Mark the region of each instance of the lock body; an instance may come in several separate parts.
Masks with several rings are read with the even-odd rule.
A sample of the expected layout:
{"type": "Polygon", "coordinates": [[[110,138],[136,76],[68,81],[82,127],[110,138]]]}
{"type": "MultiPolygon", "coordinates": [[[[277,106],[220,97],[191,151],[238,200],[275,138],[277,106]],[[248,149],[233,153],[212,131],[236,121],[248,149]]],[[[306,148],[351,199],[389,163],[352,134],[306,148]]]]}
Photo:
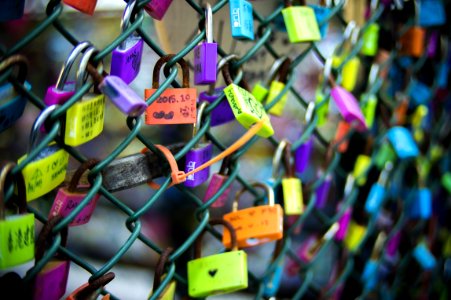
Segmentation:
{"type": "Polygon", "coordinates": [[[282,12],[289,39],[291,43],[307,42],[314,41],[318,41],[322,38],[319,30],[318,25],[314,11],[311,7],[303,6],[292,6],[283,9],[282,12]]]}
{"type": "Polygon", "coordinates": [[[295,161],[295,172],[300,173],[302,173],[307,169],[310,158],[313,148],[314,144],[314,140],[310,137],[306,142],[302,144],[296,149],[294,157],[295,161]]]}
{"type": "MultiPolygon", "coordinates": [[[[186,157],[185,173],[192,171],[208,161],[212,158],[213,150],[212,143],[201,143],[199,146],[187,152],[186,157]]],[[[188,187],[195,187],[205,182],[209,178],[210,166],[204,169],[188,176],[186,178],[184,185],[188,187]]]]}
{"type": "MultiPolygon", "coordinates": [[[[283,208],[277,204],[273,206],[267,205],[252,207],[225,214],[223,218],[232,224],[236,232],[237,238],[237,243],[240,248],[255,246],[264,243],[280,239],[283,237],[283,208]]],[[[231,247],[231,241],[230,234],[226,231],[223,235],[223,244],[227,247],[231,247]]]]}
{"type": "Polygon", "coordinates": [[[349,226],[348,231],[344,240],[344,244],[349,251],[353,252],[357,250],[357,249],[360,245],[366,232],[366,227],[363,226],[351,220],[349,224],[349,226]]]}
{"type": "MultiPolygon", "coordinates": [[[[13,85],[9,83],[0,86],[0,100],[1,98],[0,107],[0,133],[13,125],[22,115],[26,105],[27,101],[25,97],[21,95],[16,92],[13,85]]],[[[31,85],[27,82],[25,82],[25,87],[27,90],[31,90],[31,85]]]]}
{"type": "Polygon", "coordinates": [[[327,175],[323,182],[320,184],[316,190],[316,198],[315,207],[319,209],[324,208],[327,202],[332,181],[331,175],[327,175]]]}
{"type": "Polygon", "coordinates": [[[366,263],[363,271],[361,277],[361,281],[364,286],[366,290],[371,290],[375,288],[377,284],[378,280],[378,269],[379,265],[377,261],[370,259],[366,263]]]}
{"type": "MultiPolygon", "coordinates": [[[[285,87],[285,84],[281,82],[277,81],[272,81],[269,90],[267,98],[267,102],[268,104],[272,104],[277,96],[279,96],[279,95],[285,87]]],[[[274,106],[269,109],[269,113],[276,116],[281,116],[282,114],[288,98],[288,93],[285,93],[275,104],[274,106]]]]}
{"type": "Polygon", "coordinates": [[[353,209],[349,208],[345,210],[343,214],[338,221],[339,228],[334,237],[335,241],[342,241],[346,237],[351,220],[352,214],[352,210],[353,209]]]}
{"type": "Polygon", "coordinates": [[[161,20],[164,16],[169,8],[173,0],[152,0],[144,7],[145,11],[153,18],[157,20],[161,20]]]}
{"type": "Polygon", "coordinates": [[[372,128],[374,124],[376,110],[377,104],[378,103],[376,95],[372,94],[368,95],[369,94],[362,94],[362,99],[368,98],[367,99],[362,105],[361,104],[363,114],[365,119],[365,122],[368,128],[372,128]]]}
{"type": "Polygon", "coordinates": [[[217,76],[217,70],[216,66],[217,62],[217,43],[213,43],[203,42],[202,44],[198,45],[194,48],[194,83],[197,85],[211,84],[216,82],[217,76]]]}
{"type": "Polygon", "coordinates": [[[400,54],[408,55],[414,57],[419,57],[423,54],[424,50],[424,40],[426,35],[426,31],[422,28],[417,26],[413,26],[408,29],[400,38],[400,54]]]}
{"type": "Polygon", "coordinates": [[[416,246],[412,252],[413,257],[415,258],[421,267],[425,270],[431,270],[435,268],[436,264],[437,263],[435,258],[430,251],[426,246],[424,243],[421,243],[416,246]]]}
{"type": "MultiPolygon", "coordinates": [[[[33,200],[47,193],[55,188],[64,181],[66,174],[66,170],[68,165],[69,155],[65,150],[60,149],[56,144],[51,144],[42,151],[35,159],[35,160],[26,165],[22,171],[24,177],[26,188],[26,195],[27,201],[33,200]]],[[[27,155],[25,155],[18,160],[18,164],[27,157],[27,155]]]]}
{"type": "Polygon", "coordinates": [[[89,15],[93,15],[94,13],[97,2],[97,0],[63,0],[64,3],[70,6],[79,11],[89,15]]]}
{"type": "Polygon", "coordinates": [[[28,213],[29,214],[13,215],[7,215],[4,220],[0,220],[0,270],[6,269],[12,267],[22,264],[31,260],[34,258],[35,219],[34,214],[28,213]]]}
{"type": "Polygon", "coordinates": [[[315,5],[310,5],[314,12],[319,29],[321,37],[321,38],[325,38],[326,37],[329,25],[328,19],[331,13],[331,9],[326,7],[315,5]]]}
{"type": "MultiPolygon", "coordinates": [[[[211,199],[219,190],[222,187],[229,177],[227,176],[216,173],[212,177],[206,191],[203,201],[205,203],[211,199]]],[[[211,207],[223,207],[229,198],[229,197],[232,187],[230,184],[225,190],[211,205],[211,207]]]]}
{"type": "Polygon", "coordinates": [[[359,186],[363,186],[366,182],[366,178],[367,179],[365,174],[369,168],[371,164],[371,159],[372,158],[367,155],[359,155],[356,160],[353,172],[353,177],[356,178],[356,181],[359,186]]]}
{"type": "Polygon", "coordinates": [[[423,27],[440,26],[446,23],[446,14],[444,6],[442,0],[424,0],[419,2],[419,25],[423,27]]]}
{"type": "MultiPolygon", "coordinates": [[[[85,197],[88,191],[88,188],[80,188],[74,192],[69,192],[67,188],[64,187],[59,189],[56,196],[49,213],[49,218],[57,216],[65,217],[71,213],[80,203],[85,197]]],[[[82,225],[88,223],[93,213],[100,195],[96,194],[91,200],[83,209],[74,219],[68,226],[77,226],[82,225]]]]}
{"type": "Polygon", "coordinates": [[[377,152],[374,160],[374,164],[380,169],[384,168],[385,163],[389,161],[393,162],[396,158],[396,155],[391,145],[390,144],[385,142],[381,144],[377,152]]]}
{"type": "Polygon", "coordinates": [[[372,57],[376,55],[378,50],[379,37],[379,33],[380,27],[377,23],[369,24],[362,37],[363,42],[362,43],[361,54],[372,57]]]}
{"type": "Polygon", "coordinates": [[[56,104],[62,105],[63,104],[71,97],[75,94],[75,82],[68,82],[64,84],[64,88],[61,90],[57,89],[55,85],[50,86],[47,90],[43,100],[46,105],[49,106],[56,104]]]}
{"type": "Polygon", "coordinates": [[[272,273],[271,273],[263,279],[263,286],[264,284],[263,295],[265,297],[272,297],[276,295],[279,289],[283,276],[283,267],[284,263],[282,258],[272,273]]]}
{"type": "Polygon", "coordinates": [[[253,8],[251,3],[245,0],[229,0],[230,16],[230,21],[231,27],[232,37],[236,39],[244,39],[253,40],[254,38],[253,12],[253,8]]]}
{"type": "Polygon", "coordinates": [[[404,127],[400,127],[396,126],[389,129],[386,135],[392,146],[397,156],[401,159],[405,159],[417,157],[419,155],[419,151],[418,147],[413,138],[411,133],[404,127]]]}
{"type": "MultiPolygon", "coordinates": [[[[147,107],[146,111],[145,120],[146,124],[151,125],[162,124],[166,125],[171,124],[191,124],[196,123],[196,112],[197,114],[196,103],[197,94],[195,88],[168,88],[151,104],[147,107]]],[[[155,93],[156,89],[145,89],[145,98],[147,99],[155,93]]]]}
{"type": "Polygon", "coordinates": [[[65,135],[65,144],[72,146],[78,146],[87,142],[98,136],[103,130],[104,122],[105,98],[103,94],[86,94],[83,98],[68,109],[66,114],[65,135]]]}
{"type": "Polygon", "coordinates": [[[317,126],[322,126],[327,123],[328,111],[329,99],[326,99],[326,98],[324,94],[320,88],[317,88],[315,92],[315,106],[317,118],[317,126]]]}
{"type": "Polygon", "coordinates": [[[362,131],[367,130],[367,127],[361,110],[357,101],[351,93],[340,86],[336,86],[331,89],[331,94],[332,98],[335,102],[340,113],[345,121],[349,123],[356,122],[358,130],[362,131]]]}
{"type": "Polygon", "coordinates": [[[284,211],[286,215],[299,215],[304,212],[304,208],[302,190],[302,183],[300,179],[296,178],[283,178],[282,181],[283,194],[284,204],[284,211]]]}
{"type": "Polygon", "coordinates": [[[53,259],[46,264],[43,269],[39,272],[37,276],[34,284],[33,297],[34,300],[58,300],[62,298],[66,292],[67,282],[69,273],[70,265],[70,261],[53,259]]]}
{"type": "Polygon", "coordinates": [[[258,122],[264,118],[267,118],[267,120],[257,134],[258,135],[266,138],[272,136],[274,133],[274,129],[273,129],[262,104],[255,99],[251,93],[244,89],[232,83],[224,89],[227,99],[232,110],[236,118],[241,125],[248,129],[255,123],[258,122]]]}
{"type": "Polygon", "coordinates": [[[370,214],[374,214],[378,213],[384,199],[385,193],[385,188],[381,185],[379,183],[375,183],[371,188],[370,192],[367,199],[365,203],[365,211],[370,214]]]}
{"type": "Polygon", "coordinates": [[[258,82],[259,83],[255,84],[253,89],[252,92],[251,92],[255,99],[260,102],[263,102],[264,100],[267,96],[269,92],[268,88],[265,87],[262,83],[258,82]]]}
{"type": "MultiPolygon", "coordinates": [[[[219,105],[214,108],[210,115],[210,126],[215,127],[213,126],[218,126],[235,120],[234,114],[226,98],[224,98],[220,101],[219,105]]],[[[220,87],[215,89],[212,95],[208,94],[208,92],[201,92],[199,95],[199,102],[207,101],[211,104],[217,100],[222,94],[224,87],[220,87]]]]}
{"type": "Polygon", "coordinates": [[[410,92],[409,94],[414,105],[427,105],[430,100],[433,96],[433,94],[429,86],[428,86],[422,82],[417,80],[413,80],[411,84],[410,92]]]}
{"type": "Polygon", "coordinates": [[[119,77],[127,84],[131,83],[137,76],[139,74],[142,56],[143,48],[143,41],[140,37],[136,36],[131,36],[124,41],[124,48],[119,47],[115,49],[112,53],[111,68],[110,74],[119,77]]]}
{"type": "Polygon", "coordinates": [[[420,188],[414,191],[412,195],[408,209],[408,214],[410,218],[417,219],[421,219],[426,220],[430,218],[432,214],[432,196],[431,191],[427,188],[420,188]]]}
{"type": "Polygon", "coordinates": [[[241,250],[238,250],[209,256],[196,259],[188,262],[188,289],[190,297],[202,297],[233,292],[238,290],[247,288],[248,284],[247,261],[247,256],[245,252],[241,250]]]}
{"type": "Polygon", "coordinates": [[[353,91],[356,85],[357,79],[359,75],[360,61],[357,57],[354,57],[344,64],[342,71],[342,87],[348,91],[350,92],[353,91]]]}
{"type": "Polygon", "coordinates": [[[342,140],[347,135],[351,128],[350,124],[345,121],[341,120],[338,124],[336,133],[334,139],[334,143],[340,143],[337,148],[338,152],[343,153],[347,151],[349,143],[349,139],[342,140]]]}

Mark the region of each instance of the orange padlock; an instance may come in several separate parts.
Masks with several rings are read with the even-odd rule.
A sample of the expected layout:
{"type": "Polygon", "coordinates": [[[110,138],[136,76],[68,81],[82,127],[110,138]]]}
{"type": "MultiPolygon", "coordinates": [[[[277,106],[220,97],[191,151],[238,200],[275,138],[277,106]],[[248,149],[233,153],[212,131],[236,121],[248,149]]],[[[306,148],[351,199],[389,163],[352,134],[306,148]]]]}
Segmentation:
{"type": "Polygon", "coordinates": [[[343,120],[340,120],[337,126],[337,129],[333,143],[339,146],[337,148],[340,153],[344,153],[347,149],[349,144],[349,140],[348,139],[344,140],[344,139],[348,133],[351,128],[350,124],[343,120]]]}
{"type": "MultiPolygon", "coordinates": [[[[275,198],[273,189],[267,184],[257,182],[250,185],[253,187],[263,188],[267,192],[268,205],[264,205],[238,210],[238,203],[240,196],[248,189],[244,188],[236,194],[233,204],[232,212],[224,215],[224,220],[230,222],[236,231],[238,247],[240,248],[249,247],[272,241],[281,239],[283,236],[283,209],[279,204],[275,204],[275,198]]],[[[231,238],[229,233],[226,230],[223,235],[223,244],[227,247],[231,247],[231,238]]]]}
{"type": "Polygon", "coordinates": [[[97,2],[97,0],[63,0],[64,3],[84,13],[89,15],[93,15],[94,13],[97,2]]]}
{"type": "Polygon", "coordinates": [[[426,32],[424,29],[418,26],[413,26],[406,31],[400,38],[400,54],[408,55],[415,57],[419,57],[423,54],[425,46],[424,44],[426,32]]]}

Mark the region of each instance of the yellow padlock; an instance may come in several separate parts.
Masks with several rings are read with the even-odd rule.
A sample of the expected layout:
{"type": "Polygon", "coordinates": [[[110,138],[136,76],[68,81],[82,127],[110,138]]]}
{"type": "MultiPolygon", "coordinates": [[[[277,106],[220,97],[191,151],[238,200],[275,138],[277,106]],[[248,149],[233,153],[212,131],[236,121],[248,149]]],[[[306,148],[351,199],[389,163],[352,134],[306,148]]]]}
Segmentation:
{"type": "Polygon", "coordinates": [[[275,60],[263,82],[259,82],[255,84],[253,89],[252,90],[252,94],[255,98],[259,102],[263,103],[268,95],[269,91],[269,87],[271,83],[276,77],[276,76],[280,69],[283,63],[287,58],[286,56],[283,56],[275,60]]]}
{"type": "Polygon", "coordinates": [[[285,93],[277,102],[273,103],[285,87],[288,77],[291,64],[291,59],[285,58],[278,72],[279,76],[277,80],[272,79],[267,97],[266,103],[270,105],[273,104],[273,106],[269,109],[269,113],[273,115],[280,116],[282,115],[285,106],[288,98],[288,93],[285,93]]]}
{"type": "Polygon", "coordinates": [[[360,245],[366,233],[367,229],[366,227],[357,223],[353,220],[352,220],[349,225],[348,230],[346,236],[344,240],[344,244],[347,249],[352,252],[355,252],[360,245]]]}
{"type": "Polygon", "coordinates": [[[304,211],[304,207],[302,189],[302,181],[295,176],[295,170],[294,159],[292,159],[291,150],[291,144],[287,140],[283,140],[278,146],[283,148],[284,156],[284,162],[286,173],[284,178],[282,178],[282,184],[284,204],[284,211],[286,215],[301,215],[304,211]]]}

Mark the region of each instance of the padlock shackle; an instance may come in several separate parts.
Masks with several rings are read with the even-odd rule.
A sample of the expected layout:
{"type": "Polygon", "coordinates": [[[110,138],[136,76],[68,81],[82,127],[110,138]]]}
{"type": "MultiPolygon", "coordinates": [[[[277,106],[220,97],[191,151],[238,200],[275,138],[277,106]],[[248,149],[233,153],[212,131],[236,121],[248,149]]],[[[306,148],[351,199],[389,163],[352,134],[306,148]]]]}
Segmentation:
{"type": "Polygon", "coordinates": [[[305,120],[306,124],[311,124],[312,120],[313,121],[316,110],[316,104],[313,100],[311,103],[310,101],[306,109],[305,114],[305,120]]]}
{"type": "Polygon", "coordinates": [[[231,156],[226,156],[223,160],[220,167],[219,174],[225,176],[226,176],[230,175],[231,171],[230,167],[231,161],[231,156]]]}
{"type": "Polygon", "coordinates": [[[171,253],[172,253],[174,249],[170,247],[169,247],[165,249],[164,249],[160,256],[160,257],[155,268],[154,278],[153,285],[153,291],[156,291],[161,284],[162,278],[165,272],[165,267],[169,260],[169,257],[171,253]]]}
{"type": "Polygon", "coordinates": [[[316,242],[310,247],[308,252],[312,254],[312,255],[316,253],[322,245],[324,245],[325,242],[332,239],[338,231],[339,229],[339,224],[336,222],[331,225],[331,226],[321,237],[318,241],[317,239],[316,242]]]}
{"type": "MultiPolygon", "coordinates": [[[[136,2],[136,0],[129,0],[128,3],[127,3],[123,13],[120,26],[121,26],[121,33],[124,33],[128,28],[131,22],[130,21],[136,2]]],[[[125,41],[123,41],[120,45],[121,49],[125,49],[121,47],[123,45],[125,41]]]]}
{"type": "MultiPolygon", "coordinates": [[[[38,262],[42,259],[46,250],[46,246],[51,244],[53,240],[53,236],[52,232],[53,228],[64,218],[61,216],[55,216],[48,219],[48,220],[44,225],[40,232],[36,241],[35,250],[35,261],[38,262]]],[[[68,226],[64,226],[60,232],[61,236],[61,246],[65,248],[67,244],[68,232],[68,226]]]]}
{"type": "Polygon", "coordinates": [[[294,160],[292,157],[291,147],[291,143],[287,143],[287,144],[284,149],[284,155],[283,155],[285,170],[286,168],[286,176],[289,178],[294,178],[295,176],[295,165],[294,160]]]}
{"type": "MultiPolygon", "coordinates": [[[[268,184],[259,182],[254,182],[249,185],[256,188],[258,187],[261,188],[265,190],[268,198],[268,203],[271,207],[275,205],[275,198],[274,191],[268,184]]],[[[233,202],[232,211],[234,212],[238,211],[238,205],[240,196],[247,191],[249,191],[245,187],[240,190],[237,193],[233,202]]]]}
{"type": "Polygon", "coordinates": [[[86,81],[88,77],[88,72],[97,86],[99,84],[103,81],[104,76],[103,73],[103,63],[104,62],[100,61],[95,68],[92,64],[91,61],[92,56],[98,53],[98,50],[94,46],[90,46],[86,51],[81,58],[79,67],[76,74],[76,90],[80,89],[86,81]]]}
{"type": "Polygon", "coordinates": [[[25,82],[28,70],[29,63],[26,57],[22,55],[17,54],[9,57],[4,60],[0,63],[0,74],[4,73],[5,72],[10,68],[16,65],[19,67],[17,75],[17,80],[23,84],[25,82]]]}
{"type": "Polygon", "coordinates": [[[205,12],[205,22],[206,42],[209,43],[213,43],[214,41],[213,19],[213,15],[212,8],[210,4],[211,3],[206,3],[205,12]]]}
{"type": "Polygon", "coordinates": [[[78,186],[80,180],[82,176],[87,170],[91,169],[95,166],[101,161],[95,158],[91,158],[86,161],[79,166],[73,175],[68,186],[67,190],[71,193],[75,192],[78,186]]]}
{"type": "Polygon", "coordinates": [[[69,295],[67,299],[72,300],[83,300],[90,299],[94,296],[98,289],[102,288],[105,286],[115,278],[115,274],[113,272],[109,272],[96,279],[89,282],[80,287],[72,293],[69,295]]]}
{"type": "MultiPolygon", "coordinates": [[[[167,54],[169,55],[162,56],[156,63],[153,70],[152,83],[152,88],[154,89],[158,89],[160,85],[159,82],[160,71],[162,66],[170,60],[175,57],[175,54],[167,54]]],[[[189,80],[190,82],[189,75],[189,70],[188,65],[184,59],[180,58],[177,62],[180,66],[182,70],[182,87],[184,88],[188,88],[190,87],[189,80]]]]}
{"type": "Polygon", "coordinates": [[[88,41],[82,41],[75,47],[73,49],[70,53],[63,65],[60,71],[56,84],[56,89],[59,90],[63,90],[71,69],[77,58],[85,49],[91,45],[92,44],[88,41]]]}
{"type": "MultiPolygon", "coordinates": [[[[218,75],[222,70],[225,64],[230,61],[234,60],[238,60],[239,56],[235,54],[231,54],[224,57],[220,60],[218,62],[216,68],[216,74],[218,75]]],[[[214,95],[217,81],[215,81],[215,82],[209,85],[208,94],[210,95],[214,95]]],[[[239,72],[243,71],[241,70],[243,69],[239,68],[239,72]]],[[[240,74],[241,76],[241,73],[237,73],[240,74]]]]}
{"type": "Polygon", "coordinates": [[[286,56],[283,56],[274,61],[274,62],[270,69],[266,78],[264,82],[268,88],[273,80],[277,79],[276,78],[279,74],[278,81],[285,84],[287,81],[289,72],[291,65],[291,59],[286,56]]]}
{"type": "MultiPolygon", "coordinates": [[[[222,72],[224,80],[227,85],[229,85],[233,83],[233,80],[230,73],[230,64],[226,62],[222,68],[222,72]]],[[[250,88],[246,80],[244,78],[240,81],[239,85],[243,88],[248,91],[250,91],[250,88]]],[[[240,70],[239,68],[239,72],[242,72],[241,68],[240,70]]]]}
{"type": "Polygon", "coordinates": [[[196,135],[200,127],[201,127],[202,119],[203,114],[206,108],[209,104],[209,102],[207,101],[203,101],[199,106],[197,110],[196,122],[194,123],[193,124],[193,137],[196,135]]]}
{"type": "MultiPolygon", "coordinates": [[[[18,172],[13,178],[18,192],[17,195],[17,201],[16,205],[18,209],[19,214],[24,214],[27,212],[26,189],[24,178],[22,172],[18,172]]],[[[1,170],[0,175],[0,220],[4,220],[6,215],[5,212],[5,205],[4,196],[6,180],[8,176],[16,165],[16,163],[12,162],[7,162],[1,170]]]]}
{"type": "Polygon", "coordinates": [[[374,260],[378,260],[382,251],[384,245],[387,239],[387,234],[386,236],[385,232],[381,231],[378,235],[374,244],[371,254],[370,259],[374,260]]]}
{"type": "Polygon", "coordinates": [[[36,147],[37,139],[38,136],[40,131],[41,126],[44,124],[47,119],[60,105],[54,104],[56,105],[53,105],[49,106],[42,111],[33,123],[29,138],[29,146],[27,152],[28,153],[29,153],[33,150],[32,149],[36,147]]]}
{"type": "MultiPolygon", "coordinates": [[[[212,226],[219,225],[223,225],[229,232],[231,240],[231,250],[234,251],[238,250],[237,241],[236,231],[231,223],[223,219],[213,219],[209,221],[209,225],[212,226]]],[[[194,244],[194,258],[196,259],[201,257],[202,245],[202,240],[203,236],[207,231],[206,227],[200,234],[197,238],[194,244]]]]}
{"type": "Polygon", "coordinates": [[[275,151],[272,162],[272,178],[276,180],[279,176],[279,171],[282,159],[284,153],[284,149],[290,144],[288,140],[286,139],[282,139],[275,151]]]}

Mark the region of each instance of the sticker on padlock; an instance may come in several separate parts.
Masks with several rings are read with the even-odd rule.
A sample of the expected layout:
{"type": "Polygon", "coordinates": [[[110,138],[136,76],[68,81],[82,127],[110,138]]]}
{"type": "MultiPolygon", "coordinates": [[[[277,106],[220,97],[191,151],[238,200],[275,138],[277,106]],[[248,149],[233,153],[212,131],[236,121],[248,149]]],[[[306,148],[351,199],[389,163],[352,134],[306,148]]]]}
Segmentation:
{"type": "Polygon", "coordinates": [[[251,3],[245,0],[229,0],[230,18],[230,22],[232,37],[236,39],[243,39],[254,40],[254,35],[253,12],[253,7],[251,3]]]}
{"type": "MultiPolygon", "coordinates": [[[[212,177],[206,191],[203,201],[204,203],[208,202],[211,198],[215,196],[224,184],[228,179],[231,171],[230,164],[230,158],[228,155],[223,161],[220,168],[219,173],[215,173],[212,177]]],[[[229,197],[233,185],[229,185],[210,206],[211,207],[215,208],[219,207],[223,207],[226,203],[229,197]]]]}
{"type": "Polygon", "coordinates": [[[47,90],[43,100],[46,105],[49,106],[57,104],[61,105],[65,103],[67,100],[73,96],[76,90],[75,81],[68,81],[69,74],[74,63],[79,55],[91,45],[88,41],[83,41],[73,48],[71,52],[64,63],[60,71],[57,81],[55,85],[51,85],[47,90]]]}
{"type": "Polygon", "coordinates": [[[278,75],[278,80],[272,80],[269,86],[269,90],[266,99],[266,105],[273,105],[268,112],[273,115],[277,116],[281,116],[284,108],[288,99],[288,93],[285,93],[280,99],[275,102],[277,97],[282,93],[282,91],[285,87],[289,75],[289,71],[291,64],[291,59],[285,58],[282,63],[281,66],[276,75],[278,75]]]}
{"type": "MultiPolygon", "coordinates": [[[[162,92],[160,96],[152,103],[148,107],[146,111],[145,119],[146,125],[166,124],[192,124],[196,123],[196,105],[197,93],[195,88],[189,88],[189,71],[188,66],[185,60],[182,58],[176,62],[181,66],[183,74],[183,81],[182,88],[168,88],[162,92]]],[[[160,58],[155,65],[153,72],[153,76],[152,89],[145,89],[145,98],[147,99],[153,95],[159,87],[159,75],[161,67],[176,55],[170,54],[160,58]]]]}
{"type": "MultiPolygon", "coordinates": [[[[26,187],[26,197],[27,201],[31,201],[51,191],[61,183],[64,181],[69,158],[69,154],[54,143],[51,143],[35,156],[33,160],[26,165],[22,170],[26,187]]],[[[37,145],[38,140],[37,139],[39,130],[49,115],[57,109],[58,105],[52,105],[43,110],[34,123],[30,134],[28,154],[22,156],[18,161],[19,164],[28,157],[28,156],[37,145]]]]}
{"type": "Polygon", "coordinates": [[[242,250],[238,250],[237,237],[235,230],[231,224],[225,220],[210,220],[209,225],[224,225],[225,229],[223,234],[227,233],[230,238],[230,247],[231,251],[204,257],[201,257],[201,243],[204,230],[195,241],[195,259],[188,262],[188,292],[191,297],[203,297],[232,292],[247,288],[248,284],[247,254],[242,250]]]}
{"type": "MultiPolygon", "coordinates": [[[[97,299],[102,289],[110,282],[115,278],[115,274],[113,272],[109,272],[90,282],[86,283],[78,288],[70,294],[66,299],[67,300],[92,299],[97,299]]],[[[100,299],[102,300],[110,300],[110,294],[107,294],[100,299]]]]}
{"type": "MultiPolygon", "coordinates": [[[[169,256],[173,252],[172,248],[168,247],[162,252],[155,268],[155,271],[152,291],[148,298],[155,294],[160,287],[162,282],[166,277],[165,271],[165,267],[168,263],[169,256]]],[[[156,299],[161,300],[174,300],[176,288],[176,280],[171,280],[168,284],[157,297],[156,299]]]]}
{"type": "Polygon", "coordinates": [[[278,240],[275,244],[275,248],[273,252],[271,263],[276,263],[275,270],[263,278],[263,297],[274,297],[277,293],[280,287],[282,281],[284,268],[284,258],[279,258],[279,256],[283,247],[283,240],[278,240]]]}
{"type": "Polygon", "coordinates": [[[386,187],[391,172],[393,168],[393,164],[390,162],[386,162],[384,168],[379,176],[378,182],[372,186],[365,203],[365,211],[370,214],[377,214],[380,209],[384,199],[386,195],[385,192],[385,185],[386,187]]]}
{"type": "Polygon", "coordinates": [[[419,264],[423,269],[428,271],[434,269],[437,263],[436,259],[433,255],[428,248],[425,243],[421,242],[414,248],[412,252],[412,256],[416,259],[419,264]]]}
{"type": "Polygon", "coordinates": [[[157,20],[162,20],[173,0],[152,0],[144,7],[145,11],[153,18],[157,20]]]}
{"type": "MultiPolygon", "coordinates": [[[[0,85],[0,133],[13,125],[22,115],[26,105],[27,100],[25,96],[17,92],[14,86],[10,83],[4,83],[0,85]]],[[[17,75],[17,81],[23,85],[27,90],[31,90],[31,85],[25,81],[27,75],[28,65],[27,59],[21,55],[13,55],[3,60],[0,64],[0,75],[7,71],[10,68],[16,65],[19,67],[17,75]]]]}
{"type": "MultiPolygon", "coordinates": [[[[85,198],[89,190],[89,186],[79,185],[79,182],[84,172],[94,167],[98,163],[98,159],[90,159],[81,165],[74,174],[68,186],[59,188],[56,196],[49,213],[49,218],[58,216],[65,217],[71,213],[85,198]]],[[[100,195],[101,194],[96,194],[74,219],[69,224],[69,226],[79,226],[88,223],[93,213],[100,195]]]]}
{"type": "Polygon", "coordinates": [[[269,87],[272,81],[274,81],[282,66],[282,65],[286,59],[289,59],[285,56],[283,56],[274,61],[274,62],[270,69],[265,78],[262,82],[257,82],[251,92],[255,99],[260,102],[263,103],[268,95],[269,91],[269,87]]]}
{"type": "Polygon", "coordinates": [[[360,245],[366,233],[367,229],[365,226],[359,224],[352,220],[351,220],[349,224],[349,227],[346,236],[344,240],[344,244],[349,251],[354,252],[355,252],[360,245]]]}
{"type": "Polygon", "coordinates": [[[207,2],[205,10],[205,24],[206,40],[194,48],[194,83],[197,85],[202,85],[215,83],[217,78],[217,71],[216,67],[217,61],[217,51],[218,45],[214,42],[213,19],[213,15],[211,5],[207,2]]]}
{"type": "MultiPolygon", "coordinates": [[[[123,80],[127,84],[131,83],[137,76],[140,70],[144,42],[140,36],[133,33],[125,39],[112,53],[111,66],[111,75],[117,76],[123,80]]],[[[130,0],[126,6],[121,21],[121,30],[123,34],[131,24],[130,19],[137,0],[130,0]]]]}
{"type": "MultiPolygon", "coordinates": [[[[269,185],[261,183],[252,183],[251,186],[261,188],[266,191],[268,199],[268,204],[244,209],[238,211],[238,202],[240,197],[246,190],[245,188],[237,192],[233,204],[232,212],[228,213],[223,216],[224,220],[230,222],[236,231],[238,245],[240,248],[253,246],[277,240],[282,239],[283,235],[283,209],[279,204],[275,204],[275,198],[273,189],[269,185]]],[[[230,247],[231,243],[231,239],[230,234],[226,232],[223,236],[223,243],[226,247],[230,247]]]]}
{"type": "Polygon", "coordinates": [[[419,155],[419,149],[413,138],[411,133],[409,132],[407,128],[397,126],[389,129],[386,135],[387,138],[391,144],[396,154],[401,160],[405,159],[414,158],[419,155]]]}
{"type": "Polygon", "coordinates": [[[248,129],[258,121],[265,120],[264,125],[257,134],[258,135],[266,138],[271,136],[274,134],[274,130],[262,104],[256,100],[252,94],[246,90],[233,83],[233,81],[230,75],[229,64],[226,62],[222,70],[225,82],[229,85],[224,90],[224,92],[235,116],[239,123],[248,129]]]}
{"type": "Polygon", "coordinates": [[[0,177],[0,265],[0,270],[4,270],[33,260],[34,256],[35,220],[34,214],[27,212],[25,189],[25,183],[22,174],[12,175],[11,172],[16,165],[11,162],[5,164],[1,170],[0,177]],[[15,213],[5,211],[4,195],[6,191],[5,182],[8,176],[12,179],[16,186],[18,192],[16,204],[19,210],[15,213]]]}
{"type": "Polygon", "coordinates": [[[318,41],[321,39],[321,36],[314,10],[310,7],[306,6],[305,1],[301,1],[302,6],[292,6],[292,0],[284,0],[285,8],[281,10],[284,20],[289,39],[291,43],[307,42],[318,41]]]}
{"type": "MultiPolygon", "coordinates": [[[[212,158],[213,152],[213,147],[212,143],[204,140],[200,142],[196,143],[196,145],[186,153],[185,162],[185,173],[188,173],[194,170],[198,167],[204,164],[212,158]]],[[[195,187],[200,185],[206,181],[209,177],[210,171],[210,167],[208,167],[186,177],[185,186],[190,187],[195,187]]],[[[193,126],[194,128],[193,133],[193,137],[196,135],[201,126],[202,115],[204,111],[208,104],[208,102],[202,102],[197,112],[198,113],[196,122],[193,126]]]]}
{"type": "Polygon", "coordinates": [[[400,47],[399,54],[407,55],[418,58],[424,53],[424,43],[426,32],[423,28],[416,26],[412,26],[402,35],[399,41],[400,47]]]}
{"type": "Polygon", "coordinates": [[[295,164],[291,154],[291,143],[284,140],[278,146],[283,148],[284,153],[283,158],[286,171],[285,175],[282,179],[282,183],[283,195],[284,204],[283,209],[286,215],[301,215],[304,211],[304,207],[302,189],[302,182],[299,178],[295,177],[295,164]]]}
{"type": "Polygon", "coordinates": [[[63,0],[63,4],[64,3],[81,12],[89,15],[93,15],[97,4],[97,0],[63,0]]]}
{"type": "MultiPolygon", "coordinates": [[[[56,300],[61,299],[66,292],[70,266],[70,261],[58,252],[55,256],[48,261],[36,276],[33,287],[33,300],[56,300]]],[[[61,221],[62,217],[56,217],[52,218],[49,218],[41,230],[37,239],[36,248],[36,265],[42,260],[46,250],[47,245],[51,245],[52,238],[51,234],[54,227],[61,221]]],[[[60,231],[61,239],[61,246],[66,247],[68,231],[67,227],[65,227],[60,231]]]]}
{"type": "MultiPolygon", "coordinates": [[[[77,102],[68,109],[66,114],[65,131],[65,136],[64,140],[66,145],[73,146],[78,146],[91,140],[98,136],[103,131],[105,104],[105,97],[103,94],[87,93],[77,102]]],[[[77,73],[76,90],[78,90],[84,84],[84,80],[87,76],[86,69],[90,58],[95,51],[95,47],[89,47],[86,51],[81,60],[79,69],[77,73]]]]}

